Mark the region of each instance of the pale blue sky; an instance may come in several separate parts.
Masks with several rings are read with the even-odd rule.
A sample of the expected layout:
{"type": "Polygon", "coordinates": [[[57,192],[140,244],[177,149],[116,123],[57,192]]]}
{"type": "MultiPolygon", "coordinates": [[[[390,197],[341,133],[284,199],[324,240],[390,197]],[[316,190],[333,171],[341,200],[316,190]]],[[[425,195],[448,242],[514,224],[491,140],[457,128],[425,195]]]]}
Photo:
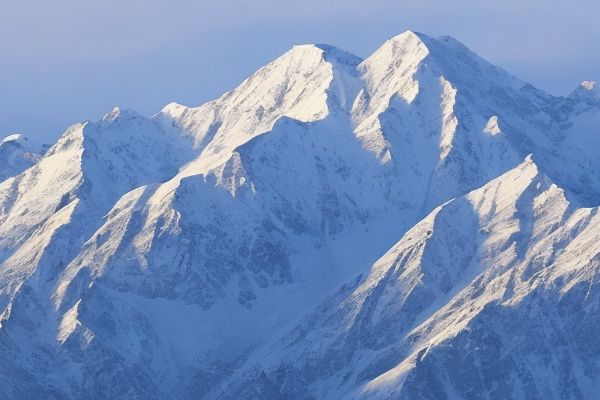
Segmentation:
{"type": "Polygon", "coordinates": [[[154,114],[171,100],[193,106],[214,98],[233,87],[258,68],[298,43],[329,43],[364,57],[388,38],[409,28],[432,36],[449,34],[460,40],[481,56],[540,88],[557,95],[568,94],[582,79],[600,80],[600,3],[596,0],[533,0],[473,1],[309,0],[298,1],[252,0],[193,1],[189,0],[5,0],[0,3],[0,136],[20,131],[38,140],[52,141],[72,122],[97,119],[116,105],[134,109],[144,115],[154,114]]]}

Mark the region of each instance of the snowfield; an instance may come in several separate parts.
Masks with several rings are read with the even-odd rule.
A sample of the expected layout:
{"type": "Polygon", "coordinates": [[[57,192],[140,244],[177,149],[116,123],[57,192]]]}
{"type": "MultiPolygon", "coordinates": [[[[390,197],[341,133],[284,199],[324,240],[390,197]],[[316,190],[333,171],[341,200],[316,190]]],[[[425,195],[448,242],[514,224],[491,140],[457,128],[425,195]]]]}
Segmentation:
{"type": "Polygon", "coordinates": [[[99,121],[75,124],[50,148],[32,144],[20,134],[0,141],[0,399],[420,399],[596,399],[600,385],[600,233],[600,85],[586,80],[567,97],[554,97],[486,62],[450,36],[435,38],[409,31],[392,38],[365,60],[330,45],[297,45],[218,99],[194,108],[172,103],[150,118],[117,107],[99,121]]]}

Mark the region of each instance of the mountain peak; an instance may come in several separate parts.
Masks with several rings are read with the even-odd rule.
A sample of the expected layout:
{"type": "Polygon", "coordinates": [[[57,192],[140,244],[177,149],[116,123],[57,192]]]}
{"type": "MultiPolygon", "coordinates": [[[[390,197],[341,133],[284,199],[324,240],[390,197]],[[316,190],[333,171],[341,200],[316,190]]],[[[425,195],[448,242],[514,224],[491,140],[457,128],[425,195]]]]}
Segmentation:
{"type": "Polygon", "coordinates": [[[11,142],[15,142],[19,143],[25,141],[27,141],[27,138],[23,136],[23,135],[19,133],[15,133],[7,136],[0,141],[0,144],[3,144],[11,142]]]}
{"type": "Polygon", "coordinates": [[[295,45],[278,59],[293,59],[300,58],[304,61],[308,57],[318,57],[328,62],[335,62],[355,66],[359,64],[362,60],[361,58],[335,46],[327,44],[303,44],[295,45]]]}
{"type": "Polygon", "coordinates": [[[426,43],[429,38],[422,34],[409,30],[406,31],[387,40],[374,54],[383,53],[394,56],[406,56],[410,54],[419,55],[423,55],[423,59],[429,52],[426,43]]]}
{"type": "Polygon", "coordinates": [[[99,121],[72,125],[46,155],[27,154],[21,134],[2,139],[0,150],[0,351],[1,398],[241,398],[336,398],[483,398],[493,389],[495,398],[596,398],[578,391],[595,389],[600,351],[594,341],[600,328],[594,323],[600,294],[597,271],[600,248],[600,160],[598,153],[599,100],[596,82],[582,81],[575,98],[557,99],[544,95],[484,60],[451,36],[431,37],[409,30],[389,39],[366,61],[326,44],[299,45],[263,67],[230,92],[195,109],[172,103],[151,120],[117,106],[99,121]],[[501,360],[494,369],[484,367],[490,360],[501,360]]]}
{"type": "Polygon", "coordinates": [[[598,90],[598,86],[596,81],[589,81],[585,80],[581,82],[580,87],[586,90],[590,91],[595,90],[597,91],[598,90]]]}
{"type": "Polygon", "coordinates": [[[584,80],[579,85],[569,96],[569,98],[586,103],[591,104],[595,104],[600,101],[600,87],[596,81],[584,80]]]}
{"type": "Polygon", "coordinates": [[[30,141],[22,134],[17,133],[7,136],[0,140],[0,183],[9,177],[15,176],[31,166],[40,158],[43,152],[43,147],[30,141]]]}
{"type": "Polygon", "coordinates": [[[440,36],[435,38],[416,31],[408,30],[387,40],[379,49],[391,46],[396,51],[400,51],[402,55],[409,54],[413,52],[417,53],[425,51],[434,55],[441,55],[447,52],[458,52],[471,51],[462,42],[449,35],[440,36]]]}
{"type": "Polygon", "coordinates": [[[420,33],[412,30],[407,30],[403,32],[394,36],[387,40],[387,42],[400,42],[404,43],[404,42],[408,41],[419,42],[417,41],[423,42],[423,39],[426,38],[426,35],[420,33]]]}
{"type": "Polygon", "coordinates": [[[7,136],[0,141],[0,146],[10,143],[18,144],[20,146],[26,151],[35,152],[42,152],[42,146],[36,143],[31,141],[24,135],[20,133],[16,133],[7,136]]]}
{"type": "Polygon", "coordinates": [[[388,40],[358,66],[366,86],[369,103],[366,110],[371,110],[380,105],[385,105],[393,95],[397,94],[409,103],[413,100],[418,92],[418,86],[412,78],[416,73],[423,60],[429,56],[429,50],[422,39],[422,36],[411,31],[406,31],[388,40]]]}
{"type": "Polygon", "coordinates": [[[138,113],[130,109],[123,109],[117,106],[115,106],[112,111],[103,116],[102,121],[107,122],[112,122],[118,119],[126,118],[127,119],[138,118],[142,117],[138,113]]]}

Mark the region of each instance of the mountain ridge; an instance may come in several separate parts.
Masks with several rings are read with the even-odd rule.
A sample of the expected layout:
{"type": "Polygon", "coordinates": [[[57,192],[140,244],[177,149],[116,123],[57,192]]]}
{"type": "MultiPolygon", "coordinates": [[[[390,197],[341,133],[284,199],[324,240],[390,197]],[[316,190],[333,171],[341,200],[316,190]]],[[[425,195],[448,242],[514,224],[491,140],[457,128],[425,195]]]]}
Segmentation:
{"type": "Polygon", "coordinates": [[[0,398],[15,399],[37,397],[74,398],[390,398],[591,398],[600,353],[582,351],[598,329],[589,320],[594,312],[578,305],[595,302],[595,271],[598,252],[594,224],[600,197],[600,162],[596,154],[600,111],[595,85],[586,81],[569,97],[552,97],[490,64],[450,37],[433,38],[410,31],[391,38],[365,60],[329,45],[298,45],[262,68],[222,97],[192,109],[172,102],[150,118],[116,107],[99,121],[73,125],[44,155],[0,183],[0,350],[0,398]],[[534,346],[524,338],[514,342],[520,352],[511,354],[508,327],[499,338],[492,330],[505,325],[524,335],[528,325],[538,340],[553,326],[564,336],[573,331],[578,337],[548,340],[568,352],[566,365],[544,345],[534,346]],[[546,309],[553,321],[527,325],[527,310],[540,317],[546,309]],[[496,358],[504,361],[497,377],[492,369],[472,370],[496,358]],[[538,371],[527,356],[551,360],[538,371]],[[523,327],[508,323],[513,316],[523,327]],[[491,336],[489,349],[480,346],[491,336]],[[469,372],[453,371],[454,364],[469,372]]]}

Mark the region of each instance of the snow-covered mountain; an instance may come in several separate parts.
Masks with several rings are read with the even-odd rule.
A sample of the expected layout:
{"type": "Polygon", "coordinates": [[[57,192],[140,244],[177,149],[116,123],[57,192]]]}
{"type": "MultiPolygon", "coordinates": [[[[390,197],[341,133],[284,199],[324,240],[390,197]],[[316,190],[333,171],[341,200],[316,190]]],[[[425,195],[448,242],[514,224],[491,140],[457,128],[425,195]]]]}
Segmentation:
{"type": "Polygon", "coordinates": [[[600,233],[595,222],[600,200],[600,97],[596,83],[585,81],[568,97],[552,97],[485,61],[451,37],[433,38],[409,31],[390,39],[365,60],[328,45],[297,45],[221,97],[194,109],[172,103],[150,119],[116,108],[100,121],[75,124],[43,155],[9,138],[2,142],[0,162],[5,173],[0,188],[0,398],[279,399],[401,398],[462,399],[499,398],[592,399],[599,381],[600,355],[594,340],[600,330],[595,272],[600,258],[600,233]]]}
{"type": "Polygon", "coordinates": [[[21,134],[11,134],[0,141],[0,181],[4,181],[8,178],[18,174],[30,167],[39,160],[44,150],[43,146],[38,145],[29,141],[30,140],[21,134]]]}

